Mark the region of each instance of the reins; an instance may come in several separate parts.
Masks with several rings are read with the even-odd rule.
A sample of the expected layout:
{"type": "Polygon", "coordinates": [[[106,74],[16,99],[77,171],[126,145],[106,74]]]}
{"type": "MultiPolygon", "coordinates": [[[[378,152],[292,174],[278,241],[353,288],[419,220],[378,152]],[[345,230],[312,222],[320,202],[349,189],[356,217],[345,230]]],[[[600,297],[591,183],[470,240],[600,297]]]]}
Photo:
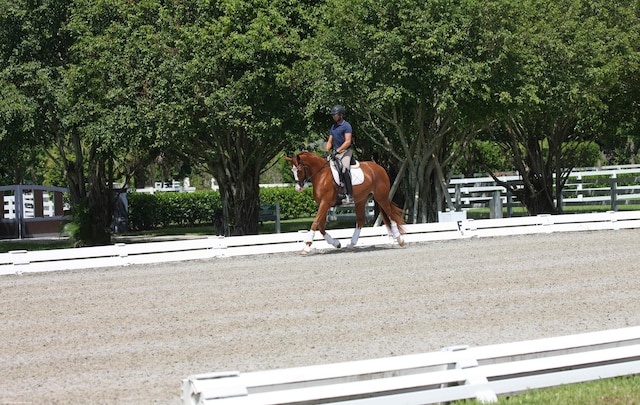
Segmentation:
{"type": "MultiPolygon", "coordinates": [[[[319,173],[325,166],[329,164],[329,163],[328,159],[317,171],[308,176],[306,176],[301,184],[302,187],[307,181],[311,181],[312,177],[319,173]]],[[[307,168],[309,168],[309,166],[305,164],[303,160],[298,156],[298,159],[302,166],[303,166],[305,175],[307,174],[307,168]]]]}

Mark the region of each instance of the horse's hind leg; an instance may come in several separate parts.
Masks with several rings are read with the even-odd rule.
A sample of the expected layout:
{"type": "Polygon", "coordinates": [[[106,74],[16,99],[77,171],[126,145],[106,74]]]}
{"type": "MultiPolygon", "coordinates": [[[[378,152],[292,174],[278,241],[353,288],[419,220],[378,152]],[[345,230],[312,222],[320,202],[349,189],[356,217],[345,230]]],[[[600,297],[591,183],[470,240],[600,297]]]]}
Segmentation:
{"type": "Polygon", "coordinates": [[[391,215],[393,208],[391,204],[390,200],[382,201],[377,201],[380,207],[382,215],[383,221],[387,227],[391,232],[393,237],[400,246],[404,247],[405,243],[396,221],[392,219],[391,215]]]}

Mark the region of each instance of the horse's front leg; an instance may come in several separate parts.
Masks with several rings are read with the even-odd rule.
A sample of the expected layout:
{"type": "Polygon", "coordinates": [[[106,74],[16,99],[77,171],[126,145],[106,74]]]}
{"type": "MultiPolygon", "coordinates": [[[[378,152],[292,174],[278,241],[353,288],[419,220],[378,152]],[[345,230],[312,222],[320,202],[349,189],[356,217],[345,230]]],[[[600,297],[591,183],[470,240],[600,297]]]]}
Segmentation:
{"type": "Polygon", "coordinates": [[[320,204],[318,211],[309,231],[305,239],[305,245],[306,245],[303,249],[302,254],[307,254],[311,251],[311,247],[315,234],[316,230],[319,230],[327,242],[337,248],[341,247],[339,241],[331,237],[326,231],[326,218],[327,212],[331,205],[325,204],[320,204]]]}
{"type": "Polygon", "coordinates": [[[357,243],[361,230],[364,225],[365,221],[365,207],[367,200],[355,203],[356,221],[356,227],[353,232],[351,240],[347,248],[353,248],[357,243]]]}

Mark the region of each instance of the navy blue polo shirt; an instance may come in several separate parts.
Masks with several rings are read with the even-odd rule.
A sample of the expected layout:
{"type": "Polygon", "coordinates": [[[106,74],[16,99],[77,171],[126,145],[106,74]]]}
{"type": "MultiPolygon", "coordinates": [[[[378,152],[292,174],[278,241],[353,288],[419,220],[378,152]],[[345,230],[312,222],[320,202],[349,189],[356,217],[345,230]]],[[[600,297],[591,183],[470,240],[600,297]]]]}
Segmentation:
{"type": "MultiPolygon", "coordinates": [[[[330,132],[333,137],[333,149],[336,150],[345,142],[345,133],[352,133],[352,128],[350,124],[345,120],[343,120],[342,123],[338,124],[334,122],[331,127],[330,132]]],[[[351,148],[351,145],[348,147],[351,148]]]]}

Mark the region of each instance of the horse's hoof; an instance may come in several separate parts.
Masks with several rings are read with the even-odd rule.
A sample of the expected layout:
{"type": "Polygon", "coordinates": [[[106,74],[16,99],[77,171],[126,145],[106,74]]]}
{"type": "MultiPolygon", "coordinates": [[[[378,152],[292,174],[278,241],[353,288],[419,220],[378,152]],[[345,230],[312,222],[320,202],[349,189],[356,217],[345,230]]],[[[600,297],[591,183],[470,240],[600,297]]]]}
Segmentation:
{"type": "Polygon", "coordinates": [[[340,249],[341,248],[341,244],[339,242],[336,247],[336,248],[340,249]]]}
{"type": "Polygon", "coordinates": [[[303,249],[300,253],[302,255],[308,255],[309,253],[309,252],[303,249]]]}
{"type": "Polygon", "coordinates": [[[401,247],[405,247],[405,241],[403,239],[399,239],[398,242],[399,246],[401,247]]]}

